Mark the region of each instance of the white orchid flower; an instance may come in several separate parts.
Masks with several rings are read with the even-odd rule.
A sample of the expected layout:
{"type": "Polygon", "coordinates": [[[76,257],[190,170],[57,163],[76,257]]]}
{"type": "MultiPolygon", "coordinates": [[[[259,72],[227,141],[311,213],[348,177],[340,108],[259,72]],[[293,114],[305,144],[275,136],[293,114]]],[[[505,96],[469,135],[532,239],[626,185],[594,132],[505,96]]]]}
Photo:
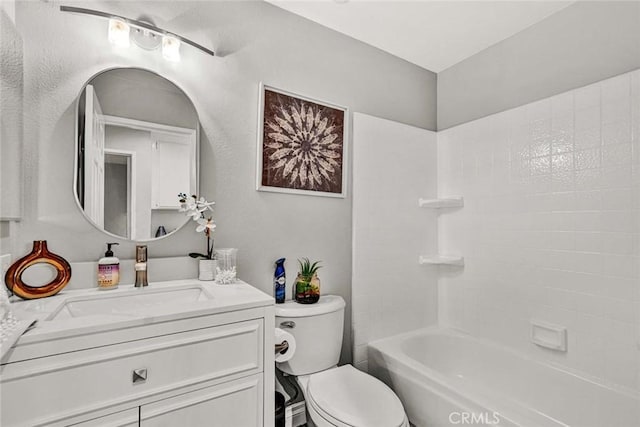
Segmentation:
{"type": "Polygon", "coordinates": [[[197,220],[198,226],[196,229],[197,232],[201,232],[207,230],[207,229],[210,231],[214,231],[216,227],[216,225],[211,219],[207,219],[201,218],[197,220]]]}
{"type": "Polygon", "coordinates": [[[185,212],[187,212],[196,209],[197,205],[196,204],[193,200],[189,199],[182,203],[181,204],[180,211],[185,212]]]}
{"type": "Polygon", "coordinates": [[[207,210],[213,210],[212,207],[214,204],[215,206],[215,202],[208,202],[204,201],[206,202],[198,202],[197,204],[197,208],[199,212],[203,212],[207,210]]]}
{"type": "Polygon", "coordinates": [[[179,211],[184,212],[186,216],[190,218],[197,223],[196,232],[204,232],[207,240],[207,254],[195,253],[188,254],[193,257],[198,257],[208,259],[213,259],[213,244],[212,233],[216,227],[212,217],[206,218],[204,212],[208,210],[213,211],[212,207],[216,202],[207,202],[204,197],[188,196],[184,193],[178,194],[180,205],[179,211]]]}

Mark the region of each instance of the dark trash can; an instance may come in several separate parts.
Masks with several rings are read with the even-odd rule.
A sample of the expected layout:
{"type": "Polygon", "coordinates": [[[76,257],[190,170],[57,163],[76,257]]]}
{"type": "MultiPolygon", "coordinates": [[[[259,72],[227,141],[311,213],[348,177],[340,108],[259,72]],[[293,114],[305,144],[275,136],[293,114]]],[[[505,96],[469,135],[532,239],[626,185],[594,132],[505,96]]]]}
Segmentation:
{"type": "Polygon", "coordinates": [[[283,395],[279,392],[275,392],[275,427],[285,427],[285,399],[283,395]]]}

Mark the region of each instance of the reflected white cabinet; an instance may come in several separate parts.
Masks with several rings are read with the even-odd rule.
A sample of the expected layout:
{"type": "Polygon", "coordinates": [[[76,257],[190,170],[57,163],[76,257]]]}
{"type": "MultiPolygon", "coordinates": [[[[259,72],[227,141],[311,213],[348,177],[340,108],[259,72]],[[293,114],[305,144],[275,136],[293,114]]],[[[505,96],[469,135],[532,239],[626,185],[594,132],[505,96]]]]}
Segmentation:
{"type": "Polygon", "coordinates": [[[195,132],[187,135],[156,132],[151,132],[152,142],[152,178],[151,182],[152,204],[151,209],[176,209],[180,207],[178,193],[196,194],[196,148],[195,132]]]}
{"type": "Polygon", "coordinates": [[[68,350],[37,358],[29,357],[36,349],[26,349],[2,365],[0,388],[2,395],[0,423],[3,427],[20,426],[168,426],[184,425],[192,427],[217,425],[242,427],[273,426],[273,403],[264,399],[273,399],[273,355],[265,351],[265,345],[273,347],[273,308],[269,306],[104,331],[104,345],[95,346],[95,334],[68,338],[68,350]]]}

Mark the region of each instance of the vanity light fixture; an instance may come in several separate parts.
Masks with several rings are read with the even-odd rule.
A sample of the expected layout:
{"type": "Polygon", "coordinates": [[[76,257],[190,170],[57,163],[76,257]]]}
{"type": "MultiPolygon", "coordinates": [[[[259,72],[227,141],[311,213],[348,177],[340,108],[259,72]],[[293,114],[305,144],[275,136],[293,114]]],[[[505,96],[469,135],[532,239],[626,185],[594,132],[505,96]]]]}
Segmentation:
{"type": "Polygon", "coordinates": [[[162,54],[165,59],[172,62],[178,62],[180,59],[180,40],[172,36],[164,35],[162,41],[162,54]]]}
{"type": "Polygon", "coordinates": [[[128,48],[130,44],[130,29],[129,25],[125,22],[117,18],[109,19],[108,38],[109,42],[118,47],[128,48]]]}
{"type": "Polygon", "coordinates": [[[160,28],[148,22],[126,18],[124,17],[90,9],[67,6],[60,6],[60,11],[73,13],[84,14],[98,17],[108,19],[109,24],[108,29],[108,40],[114,45],[120,47],[129,47],[131,38],[139,46],[146,49],[152,50],[161,46],[163,57],[169,61],[176,62],[180,60],[180,47],[183,43],[190,45],[211,56],[215,56],[214,52],[186,38],[160,28]]]}

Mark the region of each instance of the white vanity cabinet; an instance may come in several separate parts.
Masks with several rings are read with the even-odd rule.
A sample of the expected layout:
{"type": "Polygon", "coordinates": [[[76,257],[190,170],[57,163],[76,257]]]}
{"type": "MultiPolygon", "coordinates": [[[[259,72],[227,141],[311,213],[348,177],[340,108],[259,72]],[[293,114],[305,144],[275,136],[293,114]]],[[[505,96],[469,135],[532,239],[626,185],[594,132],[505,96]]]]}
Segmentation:
{"type": "Polygon", "coordinates": [[[140,410],[140,426],[147,427],[194,426],[252,426],[261,425],[262,413],[262,381],[259,375],[254,376],[180,395],[142,406],[140,410]]]}
{"type": "Polygon", "coordinates": [[[85,421],[72,425],[76,427],[139,427],[211,426],[232,427],[253,426],[262,425],[262,406],[263,384],[260,374],[245,378],[181,394],[147,404],[131,409],[85,421]]]}
{"type": "Polygon", "coordinates": [[[175,317],[167,321],[150,320],[136,326],[115,328],[74,335],[49,333],[49,339],[26,341],[14,349],[8,360],[2,365],[0,388],[1,406],[0,423],[3,427],[20,426],[172,426],[198,427],[211,426],[236,427],[273,426],[273,309],[271,301],[261,306],[201,315],[202,310],[185,318],[175,317]]]}

